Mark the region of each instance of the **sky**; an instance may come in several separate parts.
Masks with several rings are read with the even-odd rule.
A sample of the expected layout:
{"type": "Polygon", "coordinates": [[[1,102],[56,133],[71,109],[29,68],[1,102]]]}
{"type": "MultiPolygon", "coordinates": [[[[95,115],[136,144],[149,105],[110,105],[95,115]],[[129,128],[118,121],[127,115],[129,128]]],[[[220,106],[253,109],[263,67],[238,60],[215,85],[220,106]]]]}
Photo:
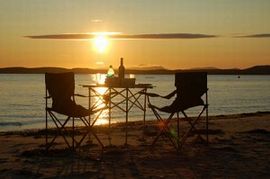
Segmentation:
{"type": "Polygon", "coordinates": [[[71,68],[79,67],[86,68],[105,68],[112,64],[116,68],[119,64],[119,59],[123,57],[125,67],[162,66],[169,69],[181,69],[207,67],[230,68],[245,68],[256,65],[270,65],[270,0],[264,0],[170,0],[135,0],[131,1],[123,0],[17,0],[0,0],[0,67],[12,67],[17,66],[30,67],[53,66],[71,68]],[[123,34],[172,34],[179,33],[208,35],[212,37],[200,38],[140,39],[109,39],[106,49],[101,54],[94,46],[94,39],[36,39],[25,37],[30,36],[57,34],[83,34],[93,32],[117,32],[123,34]],[[265,34],[258,37],[253,34],[265,34]]]}

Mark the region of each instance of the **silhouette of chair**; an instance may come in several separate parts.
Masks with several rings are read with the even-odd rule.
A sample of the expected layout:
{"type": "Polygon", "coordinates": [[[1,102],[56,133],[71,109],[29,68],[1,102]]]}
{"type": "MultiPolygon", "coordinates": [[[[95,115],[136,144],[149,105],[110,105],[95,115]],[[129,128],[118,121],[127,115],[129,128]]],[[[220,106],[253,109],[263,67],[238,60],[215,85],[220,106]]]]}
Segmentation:
{"type": "MultiPolygon", "coordinates": [[[[185,73],[175,73],[175,82],[176,90],[166,96],[161,96],[157,94],[153,93],[147,93],[148,99],[148,106],[153,112],[159,122],[159,132],[150,146],[154,146],[160,137],[164,136],[169,139],[173,146],[178,150],[182,147],[189,135],[193,132],[195,132],[196,126],[201,119],[203,113],[206,113],[205,119],[206,127],[205,135],[206,133],[206,141],[208,144],[208,101],[207,90],[208,92],[207,83],[207,73],[201,72],[189,72],[185,73]],[[149,97],[161,97],[169,99],[174,96],[175,95],[177,96],[171,105],[160,108],[156,106],[151,103],[149,97]],[[202,106],[201,110],[196,118],[191,118],[186,114],[185,110],[197,106],[202,106]],[[182,113],[184,117],[183,120],[188,122],[189,127],[180,138],[180,120],[179,113],[182,113]],[[175,113],[177,116],[177,134],[173,133],[170,127],[173,120],[175,113]],[[163,119],[159,112],[169,113],[169,117],[167,119],[163,119]],[[202,100],[202,97],[205,93],[205,101],[202,100]]],[[[203,139],[201,135],[199,134],[197,129],[197,135],[203,139]]]]}
{"type": "Polygon", "coordinates": [[[103,144],[102,143],[94,131],[93,126],[98,118],[102,112],[104,108],[93,110],[89,110],[80,105],[75,103],[75,96],[87,97],[88,96],[78,95],[74,93],[75,87],[74,73],[69,72],[67,73],[46,73],[45,75],[46,95],[45,99],[46,99],[46,147],[47,151],[53,144],[58,136],[62,136],[66,144],[69,148],[73,150],[79,147],[82,143],[88,134],[92,134],[103,148],[103,144]],[[51,141],[48,141],[48,114],[57,129],[51,141]],[[84,126],[84,130],[75,131],[75,119],[79,119],[84,126]],[[85,117],[89,116],[93,113],[98,113],[96,117],[92,122],[85,117]],[[75,138],[75,132],[82,134],[80,140],[77,141],[75,138]],[[51,107],[47,107],[49,102],[51,103],[51,107]],[[66,116],[64,120],[59,117],[66,116]],[[71,136],[71,141],[66,137],[71,136]],[[69,122],[73,122],[70,127],[69,122]]]}

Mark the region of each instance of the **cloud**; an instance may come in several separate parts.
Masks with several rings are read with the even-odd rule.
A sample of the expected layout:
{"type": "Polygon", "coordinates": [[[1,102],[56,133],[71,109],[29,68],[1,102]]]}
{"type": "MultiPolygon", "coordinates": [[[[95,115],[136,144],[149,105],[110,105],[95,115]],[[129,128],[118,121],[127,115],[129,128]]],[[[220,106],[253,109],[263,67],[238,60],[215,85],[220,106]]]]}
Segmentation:
{"type": "Polygon", "coordinates": [[[25,36],[25,37],[33,39],[90,39],[95,37],[95,35],[91,34],[53,34],[49,35],[39,35],[29,36],[25,36]]]}
{"type": "Polygon", "coordinates": [[[206,38],[217,37],[214,35],[198,34],[180,33],[168,33],[164,34],[143,34],[125,35],[116,35],[113,37],[118,38],[135,39],[191,39],[202,38],[206,38]]]}
{"type": "Polygon", "coordinates": [[[270,36],[270,34],[250,34],[252,35],[238,36],[235,37],[239,38],[269,38],[270,36]]]}
{"type": "MultiPolygon", "coordinates": [[[[160,33],[158,34],[113,34],[107,35],[111,38],[114,39],[195,39],[206,38],[210,38],[219,37],[215,35],[201,34],[181,33],[160,33]]],[[[43,35],[25,36],[25,37],[33,39],[91,39],[95,37],[97,35],[90,33],[72,33],[68,34],[59,34],[43,35]]]]}
{"type": "Polygon", "coordinates": [[[92,19],[91,22],[94,23],[102,23],[104,21],[100,19],[92,19]]]}

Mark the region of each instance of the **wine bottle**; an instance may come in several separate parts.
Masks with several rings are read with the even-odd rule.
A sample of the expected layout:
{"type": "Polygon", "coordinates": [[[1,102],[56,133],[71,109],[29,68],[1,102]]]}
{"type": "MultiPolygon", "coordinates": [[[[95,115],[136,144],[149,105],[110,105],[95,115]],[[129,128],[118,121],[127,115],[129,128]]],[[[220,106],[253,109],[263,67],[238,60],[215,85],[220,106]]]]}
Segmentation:
{"type": "Polygon", "coordinates": [[[120,65],[118,69],[118,76],[120,80],[123,80],[125,77],[125,68],[123,64],[123,58],[120,58],[120,65]]]}

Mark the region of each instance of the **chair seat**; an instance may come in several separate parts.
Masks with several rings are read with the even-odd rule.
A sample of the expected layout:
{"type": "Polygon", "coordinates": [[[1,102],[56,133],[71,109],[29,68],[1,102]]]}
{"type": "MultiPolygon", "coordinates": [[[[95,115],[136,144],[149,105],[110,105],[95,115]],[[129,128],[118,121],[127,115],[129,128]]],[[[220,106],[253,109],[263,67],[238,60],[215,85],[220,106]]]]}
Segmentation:
{"type": "Polygon", "coordinates": [[[66,115],[70,117],[84,117],[88,116],[93,113],[92,111],[87,109],[80,105],[77,105],[75,102],[71,101],[64,104],[65,105],[59,104],[54,104],[53,103],[52,108],[47,108],[50,110],[56,112],[60,114],[66,115]]]}
{"type": "Polygon", "coordinates": [[[200,98],[195,98],[197,99],[184,100],[178,99],[180,100],[175,100],[170,106],[166,106],[162,108],[158,109],[161,111],[169,113],[173,113],[183,111],[187,109],[192,107],[204,105],[204,101],[200,98]]]}

